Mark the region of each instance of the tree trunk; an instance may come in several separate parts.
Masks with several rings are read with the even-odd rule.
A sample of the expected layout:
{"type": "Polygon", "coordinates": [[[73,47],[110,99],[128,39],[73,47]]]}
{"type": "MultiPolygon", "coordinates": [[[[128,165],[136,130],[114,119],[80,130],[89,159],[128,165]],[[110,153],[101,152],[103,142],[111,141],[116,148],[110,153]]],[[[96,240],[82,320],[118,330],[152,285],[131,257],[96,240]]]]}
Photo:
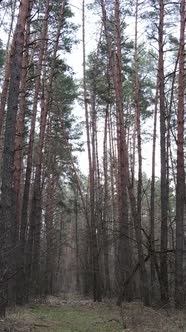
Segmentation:
{"type": "Polygon", "coordinates": [[[183,263],[183,251],[184,229],[183,227],[184,215],[185,184],[184,165],[184,92],[185,70],[184,66],[185,58],[185,26],[186,22],[185,5],[185,0],[181,0],[180,9],[180,15],[181,19],[180,28],[180,36],[179,59],[179,65],[178,88],[178,108],[177,121],[178,125],[177,130],[177,174],[176,197],[176,243],[175,266],[175,302],[177,307],[182,307],[184,303],[184,296],[183,263]]]}
{"type": "Polygon", "coordinates": [[[80,286],[80,258],[79,241],[79,237],[78,220],[78,191],[74,191],[74,204],[75,222],[75,236],[76,254],[76,291],[79,293],[81,289],[80,286]]]}
{"type": "Polygon", "coordinates": [[[38,62],[36,70],[36,77],[34,93],[33,100],[33,105],[31,123],[31,127],[29,135],[28,153],[26,171],[24,188],[22,204],[21,217],[21,222],[20,241],[21,243],[23,260],[25,260],[26,264],[24,274],[24,284],[26,288],[24,291],[25,295],[25,300],[29,301],[28,300],[29,292],[29,287],[28,276],[31,276],[31,267],[32,263],[31,256],[27,253],[31,250],[33,242],[33,228],[30,224],[29,234],[27,248],[27,252],[25,252],[26,241],[25,236],[26,238],[26,233],[28,221],[29,198],[30,194],[31,177],[32,171],[33,156],[34,138],[35,132],[36,118],[38,107],[38,102],[40,90],[41,82],[41,75],[43,63],[43,59],[46,46],[46,38],[47,34],[48,26],[49,6],[50,0],[47,0],[45,10],[45,14],[43,22],[43,26],[40,38],[39,49],[38,62]]]}
{"type": "Polygon", "coordinates": [[[161,283],[160,287],[161,295],[161,300],[163,303],[167,303],[169,299],[168,288],[168,278],[167,255],[167,245],[168,233],[167,229],[168,197],[167,167],[167,163],[166,156],[167,156],[166,149],[166,120],[165,97],[165,92],[164,61],[164,14],[165,16],[164,7],[164,0],[160,0],[160,4],[159,35],[159,66],[158,70],[159,82],[160,106],[160,147],[161,169],[161,250],[162,254],[160,256],[160,267],[161,283]]]}
{"type": "Polygon", "coordinates": [[[147,271],[146,271],[143,251],[142,246],[141,224],[142,224],[141,218],[142,210],[142,157],[141,136],[141,132],[140,109],[140,88],[139,84],[138,61],[138,6],[139,8],[138,0],[136,0],[135,15],[135,44],[134,48],[135,54],[134,53],[135,70],[135,104],[136,114],[137,134],[138,156],[138,173],[137,196],[137,214],[134,221],[134,224],[136,224],[136,239],[139,243],[138,242],[139,253],[140,271],[141,287],[143,299],[145,305],[149,305],[149,291],[147,271]]]}
{"type": "MultiPolygon", "coordinates": [[[[22,196],[22,189],[23,167],[23,152],[24,136],[23,138],[24,132],[24,125],[26,106],[26,94],[28,74],[28,68],[29,64],[28,53],[29,34],[30,30],[29,27],[29,23],[27,22],[26,32],[25,39],[25,51],[23,55],[22,73],[22,77],[20,86],[20,90],[19,111],[17,118],[16,134],[15,143],[14,170],[15,168],[14,175],[14,185],[16,197],[16,237],[18,242],[17,253],[17,268],[18,272],[16,276],[17,289],[16,290],[16,303],[20,305],[24,303],[23,299],[25,294],[24,279],[24,248],[22,245],[22,236],[20,239],[20,235],[21,225],[21,218],[22,196]]],[[[31,12],[31,5],[29,10],[31,12]]]]}
{"type": "Polygon", "coordinates": [[[31,206],[30,219],[30,223],[32,230],[34,230],[32,239],[33,248],[29,249],[29,256],[31,257],[33,249],[32,281],[34,293],[38,294],[40,290],[39,282],[40,268],[40,242],[41,220],[41,198],[42,192],[41,183],[42,161],[42,153],[44,141],[46,125],[47,120],[47,116],[49,112],[50,104],[51,100],[52,86],[54,76],[54,72],[56,61],[56,56],[58,48],[59,40],[61,34],[61,30],[63,26],[65,9],[66,5],[66,1],[64,0],[61,5],[61,7],[58,20],[58,24],[52,57],[48,83],[47,88],[44,81],[45,76],[43,80],[43,88],[41,100],[41,108],[40,127],[39,140],[37,148],[36,159],[36,168],[33,189],[33,193],[31,206]]]}
{"type": "Polygon", "coordinates": [[[5,286],[8,286],[8,299],[11,303],[15,302],[15,292],[16,288],[15,281],[16,261],[14,251],[16,244],[16,207],[15,192],[13,187],[14,179],[13,177],[14,173],[14,160],[15,146],[16,122],[18,107],[19,90],[22,71],[22,63],[24,43],[25,26],[28,15],[30,1],[24,0],[20,4],[18,17],[13,40],[15,41],[11,67],[10,70],[10,77],[8,98],[7,111],[3,157],[2,180],[2,198],[1,203],[2,207],[1,216],[1,234],[3,234],[3,240],[1,244],[1,279],[3,283],[3,288],[1,285],[0,304],[1,308],[3,304],[6,305],[7,301],[4,292],[6,279],[12,280],[5,286]]]}
{"type": "MultiPolygon", "coordinates": [[[[124,125],[124,113],[123,99],[122,76],[122,57],[121,50],[120,11],[120,5],[118,0],[115,0],[115,28],[116,50],[115,85],[117,116],[117,123],[118,165],[118,198],[119,220],[120,233],[119,248],[119,259],[121,272],[120,287],[122,287],[122,280],[127,278],[129,276],[131,268],[130,254],[131,250],[131,245],[129,241],[129,235],[128,196],[127,192],[128,182],[128,152],[126,142],[126,135],[124,125]]],[[[126,289],[125,298],[128,302],[132,300],[132,291],[131,284],[129,284],[126,289]]]]}
{"type": "Polygon", "coordinates": [[[103,162],[104,182],[104,192],[103,213],[103,244],[104,264],[104,292],[105,296],[110,297],[111,297],[111,289],[110,276],[109,261],[109,257],[108,236],[108,230],[109,226],[108,219],[108,213],[107,213],[109,202],[109,198],[108,177],[108,152],[107,145],[108,137],[107,139],[108,118],[108,113],[109,105],[106,106],[105,115],[104,138],[103,147],[103,162]]]}
{"type": "Polygon", "coordinates": [[[155,167],[156,149],[156,145],[157,125],[157,121],[158,101],[159,79],[157,79],[157,83],[155,100],[154,119],[153,137],[152,156],[152,166],[151,185],[150,206],[150,248],[151,252],[150,256],[151,272],[151,292],[153,295],[153,291],[155,279],[155,263],[154,259],[155,251],[155,204],[155,167]]]}
{"type": "MultiPolygon", "coordinates": [[[[86,65],[85,60],[86,62],[85,45],[85,4],[84,0],[83,0],[82,7],[82,17],[83,51],[83,91],[84,95],[85,115],[86,126],[87,142],[88,153],[89,169],[89,173],[90,193],[89,191],[90,199],[90,224],[91,228],[90,233],[90,248],[92,264],[92,283],[93,297],[94,301],[100,302],[102,297],[101,294],[100,280],[99,261],[97,243],[97,239],[95,219],[95,195],[94,191],[95,189],[94,185],[95,183],[94,179],[95,163],[95,151],[92,150],[92,154],[91,156],[90,133],[89,119],[88,108],[87,98],[86,77],[86,65]]],[[[93,136],[93,149],[95,141],[93,136]]],[[[93,132],[94,134],[94,127],[93,132]]]]}
{"type": "MultiPolygon", "coordinates": [[[[119,245],[118,250],[120,267],[118,278],[121,288],[123,278],[127,278],[127,277],[130,272],[130,255],[129,230],[128,207],[128,197],[127,193],[128,179],[128,153],[126,143],[126,135],[124,126],[123,111],[123,102],[122,79],[122,66],[121,43],[120,18],[119,9],[119,2],[116,0],[115,3],[115,30],[116,50],[113,54],[112,46],[112,42],[107,27],[107,16],[106,11],[105,4],[103,0],[101,0],[102,15],[105,35],[107,44],[108,54],[111,69],[112,77],[116,99],[117,125],[117,138],[118,160],[118,177],[117,181],[118,201],[118,214],[120,233],[119,245]]],[[[126,300],[130,301],[131,299],[132,293],[130,285],[128,285],[125,295],[126,300]]]]}
{"type": "Polygon", "coordinates": [[[54,236],[53,215],[53,206],[54,186],[54,179],[53,175],[49,174],[47,178],[47,190],[46,211],[45,215],[46,235],[46,268],[45,273],[46,279],[45,294],[49,294],[51,295],[53,294],[54,284],[54,269],[55,265],[54,244],[54,236]]]}

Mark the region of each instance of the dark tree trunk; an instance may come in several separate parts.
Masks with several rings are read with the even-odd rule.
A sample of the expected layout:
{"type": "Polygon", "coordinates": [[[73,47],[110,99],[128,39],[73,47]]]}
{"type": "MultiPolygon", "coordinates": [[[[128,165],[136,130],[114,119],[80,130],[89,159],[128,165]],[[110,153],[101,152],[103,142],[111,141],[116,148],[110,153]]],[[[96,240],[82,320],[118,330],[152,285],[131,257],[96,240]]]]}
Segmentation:
{"type": "Polygon", "coordinates": [[[136,118],[137,134],[138,156],[138,173],[137,196],[137,213],[134,221],[136,232],[136,237],[139,255],[140,269],[141,288],[143,300],[145,305],[149,305],[149,289],[147,271],[146,272],[144,257],[142,245],[142,237],[141,233],[142,223],[141,217],[142,213],[142,158],[141,135],[141,121],[140,116],[141,118],[140,105],[140,87],[139,83],[138,60],[138,6],[139,8],[138,0],[136,0],[135,17],[135,52],[134,56],[135,66],[135,100],[136,118]]]}
{"type": "Polygon", "coordinates": [[[13,40],[14,45],[14,49],[12,57],[12,63],[10,69],[10,77],[8,98],[7,111],[3,157],[2,180],[2,197],[1,204],[2,208],[1,213],[1,233],[3,238],[1,244],[1,279],[3,283],[1,286],[0,303],[0,308],[8,302],[5,296],[5,290],[7,285],[8,295],[8,301],[12,303],[15,302],[15,295],[16,287],[15,283],[16,259],[14,252],[16,244],[16,203],[14,187],[13,185],[14,181],[13,174],[14,176],[14,158],[15,146],[16,122],[18,107],[18,102],[19,92],[22,70],[22,63],[24,43],[25,26],[28,15],[30,0],[23,0],[20,5],[18,17],[13,40]],[[10,281],[6,285],[6,278],[10,281]]]}
{"type": "Polygon", "coordinates": [[[76,291],[79,293],[81,289],[80,278],[80,254],[79,241],[79,237],[78,220],[78,191],[73,193],[75,194],[74,196],[75,202],[74,206],[75,220],[75,236],[76,254],[76,291]]]}
{"type": "Polygon", "coordinates": [[[168,277],[167,254],[167,250],[168,232],[167,228],[168,208],[168,187],[167,170],[166,135],[166,119],[165,96],[165,88],[164,65],[164,14],[165,16],[164,7],[164,0],[160,0],[160,9],[159,16],[160,14],[159,25],[159,66],[158,70],[159,82],[160,106],[160,147],[161,169],[161,250],[162,254],[160,256],[160,267],[161,283],[160,287],[161,295],[161,300],[163,303],[167,303],[169,299],[168,288],[168,277]]]}
{"type": "Polygon", "coordinates": [[[158,85],[159,79],[157,79],[157,83],[155,100],[154,119],[153,137],[152,156],[152,165],[151,186],[150,207],[150,248],[151,252],[150,256],[151,272],[151,293],[153,294],[154,285],[155,279],[155,262],[154,258],[155,252],[155,205],[155,164],[156,150],[157,120],[158,100],[158,89],[159,91],[158,85]]]}
{"type": "MultiPolygon", "coordinates": [[[[86,129],[88,154],[89,168],[90,197],[90,249],[92,269],[92,285],[93,297],[94,301],[100,302],[102,298],[101,291],[100,278],[99,259],[98,255],[97,238],[96,230],[95,209],[95,179],[94,177],[95,173],[95,150],[93,150],[95,148],[94,144],[96,143],[93,136],[93,147],[91,152],[90,131],[89,118],[88,109],[87,96],[86,79],[85,48],[85,4],[84,0],[83,0],[82,9],[82,16],[83,50],[83,84],[85,112],[86,129]],[[92,151],[92,156],[91,154],[92,151]]],[[[92,128],[94,135],[94,128],[92,128]]]]}
{"type": "MultiPolygon", "coordinates": [[[[121,272],[120,288],[122,288],[122,280],[127,279],[130,274],[131,266],[130,255],[131,257],[131,244],[129,240],[129,220],[128,197],[128,183],[129,179],[128,160],[128,151],[126,141],[126,135],[124,123],[124,107],[123,103],[122,72],[122,64],[121,41],[121,37],[120,6],[120,2],[117,0],[115,0],[115,28],[116,50],[116,60],[115,71],[116,75],[115,80],[116,105],[117,111],[117,123],[118,165],[118,205],[120,234],[119,247],[119,257],[121,272]]],[[[127,301],[131,301],[133,296],[131,284],[128,284],[125,291],[125,298],[127,301]]]]}
{"type": "Polygon", "coordinates": [[[108,113],[109,105],[106,106],[105,115],[105,122],[104,133],[103,154],[103,162],[104,182],[104,192],[103,213],[103,245],[104,265],[104,292],[105,296],[110,297],[111,297],[111,286],[110,277],[109,258],[108,235],[109,231],[108,230],[109,226],[108,219],[108,213],[107,213],[109,201],[109,197],[108,178],[108,150],[107,145],[108,137],[107,139],[108,118],[108,113]]]}
{"type": "Polygon", "coordinates": [[[33,192],[31,205],[30,220],[30,228],[31,232],[30,237],[30,241],[31,245],[28,254],[30,258],[29,259],[32,263],[32,280],[33,290],[35,294],[39,294],[40,290],[39,280],[40,278],[40,244],[41,222],[41,216],[42,188],[41,178],[42,170],[42,166],[43,148],[46,128],[47,118],[51,102],[52,87],[53,83],[54,73],[56,61],[56,56],[58,49],[59,40],[63,26],[66,3],[65,0],[61,3],[61,7],[58,19],[58,24],[54,43],[53,47],[53,51],[51,65],[49,73],[49,78],[46,86],[45,81],[45,72],[44,75],[43,84],[43,88],[41,100],[41,108],[40,127],[39,138],[36,155],[36,168],[34,181],[33,188],[33,192]],[[33,257],[33,261],[31,260],[31,256],[33,257]]]}
{"type": "Polygon", "coordinates": [[[176,244],[175,267],[175,301],[177,307],[182,307],[184,303],[184,291],[183,268],[183,250],[184,230],[183,226],[184,216],[185,185],[184,164],[184,100],[184,92],[185,70],[184,66],[185,58],[185,31],[186,17],[185,12],[186,8],[185,4],[185,0],[182,0],[180,6],[180,15],[181,19],[180,28],[180,35],[179,58],[179,67],[178,90],[178,108],[177,121],[178,125],[177,130],[177,174],[176,197],[176,244]]]}
{"type": "MultiPolygon", "coordinates": [[[[29,64],[28,57],[28,50],[29,34],[30,30],[29,27],[29,23],[27,23],[25,39],[25,52],[23,55],[22,73],[22,77],[20,86],[20,90],[19,111],[17,118],[16,134],[15,143],[14,170],[15,168],[14,175],[14,185],[16,197],[16,237],[18,242],[17,251],[17,268],[18,272],[16,276],[16,282],[17,286],[16,295],[16,303],[20,305],[24,303],[25,288],[24,285],[24,248],[22,244],[21,223],[22,192],[23,167],[23,158],[24,130],[24,126],[26,106],[26,94],[28,74],[28,68],[29,64]]],[[[30,10],[31,12],[31,5],[30,10]]]]}
{"type": "MultiPolygon", "coordinates": [[[[119,252],[118,258],[119,257],[120,268],[119,278],[120,288],[122,288],[122,280],[126,278],[130,273],[131,264],[130,259],[130,253],[129,230],[128,205],[128,197],[127,193],[128,189],[128,152],[126,144],[126,135],[124,126],[123,101],[122,76],[122,65],[121,42],[120,19],[119,1],[115,0],[115,32],[116,50],[113,54],[111,37],[107,28],[108,23],[106,10],[104,1],[101,1],[102,15],[105,35],[107,44],[108,54],[111,70],[114,89],[116,97],[117,127],[117,139],[118,161],[117,189],[118,193],[118,215],[120,232],[119,247],[118,246],[119,252]]],[[[125,299],[129,301],[131,300],[132,294],[131,285],[128,283],[125,294],[125,299]]]]}
{"type": "Polygon", "coordinates": [[[46,233],[46,272],[45,270],[46,281],[45,294],[53,294],[54,288],[54,281],[55,263],[54,246],[55,248],[54,239],[54,235],[53,214],[53,207],[54,187],[54,180],[53,175],[49,174],[47,180],[47,190],[46,211],[45,217],[46,233]]]}
{"type": "Polygon", "coordinates": [[[26,243],[26,234],[28,222],[28,215],[30,196],[30,190],[32,169],[34,140],[36,120],[38,106],[38,102],[40,90],[41,82],[41,75],[43,63],[43,59],[44,53],[46,46],[46,39],[48,27],[49,5],[50,0],[47,0],[45,9],[45,13],[42,31],[40,37],[41,41],[39,45],[39,49],[38,62],[36,70],[36,74],[37,78],[36,78],[34,91],[33,102],[32,116],[31,121],[31,127],[29,135],[28,155],[27,160],[26,172],[24,188],[22,204],[21,216],[21,220],[20,239],[22,250],[22,259],[26,261],[26,264],[24,270],[23,280],[24,290],[23,289],[25,299],[22,299],[22,301],[28,301],[29,291],[29,279],[31,275],[31,267],[32,263],[31,256],[29,256],[28,252],[32,251],[33,239],[33,229],[32,224],[30,227],[27,248],[27,252],[25,251],[26,243]]]}

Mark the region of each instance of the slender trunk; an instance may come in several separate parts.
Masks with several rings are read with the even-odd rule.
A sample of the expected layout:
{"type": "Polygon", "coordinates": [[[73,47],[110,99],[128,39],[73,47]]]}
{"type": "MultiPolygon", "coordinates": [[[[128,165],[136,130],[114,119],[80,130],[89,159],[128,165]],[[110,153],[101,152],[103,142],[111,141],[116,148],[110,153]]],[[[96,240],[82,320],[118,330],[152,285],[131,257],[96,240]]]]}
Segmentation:
{"type": "Polygon", "coordinates": [[[115,171],[114,166],[115,168],[116,158],[114,148],[113,138],[112,121],[111,107],[110,105],[108,112],[108,121],[109,149],[109,162],[110,168],[109,166],[109,171],[111,186],[111,217],[112,223],[113,243],[112,251],[113,253],[113,259],[114,265],[112,269],[112,273],[114,274],[114,284],[117,284],[117,260],[116,258],[118,254],[117,246],[118,240],[117,220],[118,210],[118,205],[115,198],[115,195],[117,179],[115,175],[115,171]]]}
{"type": "Polygon", "coordinates": [[[177,307],[182,307],[184,303],[184,290],[183,267],[183,253],[184,231],[183,225],[184,217],[185,184],[184,163],[184,93],[185,89],[184,85],[185,79],[185,70],[184,66],[185,58],[185,33],[186,15],[185,0],[181,0],[180,9],[180,15],[181,19],[180,28],[180,37],[179,60],[179,65],[178,88],[178,108],[177,121],[178,125],[177,130],[177,174],[176,197],[176,243],[175,266],[175,300],[177,307]]]}
{"type": "Polygon", "coordinates": [[[78,220],[78,191],[76,191],[74,196],[75,200],[74,213],[75,211],[75,235],[76,253],[76,288],[77,292],[80,292],[80,257],[79,238],[78,220]]]}
{"type": "Polygon", "coordinates": [[[60,218],[60,227],[59,232],[58,249],[57,258],[56,275],[56,288],[54,289],[58,290],[59,285],[61,282],[61,269],[62,263],[61,265],[61,260],[63,253],[63,245],[62,241],[63,237],[64,229],[63,212],[62,211],[60,218]]]}
{"type": "Polygon", "coordinates": [[[103,150],[103,162],[104,182],[104,190],[103,221],[103,242],[104,262],[104,282],[105,280],[104,290],[105,296],[110,297],[111,297],[111,289],[110,276],[109,261],[109,257],[108,236],[108,225],[109,227],[108,220],[108,213],[107,213],[109,201],[108,177],[108,150],[107,145],[108,137],[107,139],[108,118],[108,113],[109,105],[106,106],[105,119],[104,135],[103,150]]]}
{"type": "Polygon", "coordinates": [[[55,259],[54,250],[54,236],[53,215],[53,206],[54,186],[54,178],[52,174],[48,174],[47,181],[47,189],[46,210],[45,215],[46,235],[46,268],[45,272],[46,280],[45,290],[45,294],[53,294],[54,284],[54,263],[55,259]]]}
{"type": "Polygon", "coordinates": [[[138,62],[138,5],[138,0],[136,0],[135,17],[135,39],[134,52],[135,52],[134,56],[135,72],[134,76],[135,84],[135,102],[136,120],[137,138],[138,158],[138,174],[137,195],[137,205],[138,223],[141,224],[142,196],[142,157],[141,136],[141,121],[140,116],[141,118],[140,101],[140,87],[139,83],[138,62]]]}
{"type": "Polygon", "coordinates": [[[133,139],[132,148],[132,154],[131,169],[131,182],[133,187],[134,187],[135,181],[135,171],[136,155],[136,137],[137,121],[137,117],[135,117],[134,129],[133,134],[132,141],[133,139]]]}
{"type": "MultiPolygon", "coordinates": [[[[93,295],[94,301],[101,301],[101,290],[100,283],[98,254],[97,241],[96,228],[94,211],[95,209],[94,204],[95,200],[94,193],[94,168],[93,161],[95,161],[95,154],[92,150],[92,156],[91,156],[90,133],[89,119],[88,108],[87,98],[86,75],[86,64],[85,41],[85,1],[83,0],[82,7],[82,17],[83,51],[83,91],[84,95],[85,117],[86,125],[87,143],[89,166],[90,196],[90,223],[91,227],[90,242],[90,248],[92,263],[92,279],[93,295]]],[[[94,127],[93,130],[94,133],[94,127]]],[[[93,146],[94,148],[94,143],[93,146]]]]}
{"type": "Polygon", "coordinates": [[[55,184],[53,170],[54,163],[55,157],[52,149],[51,142],[51,125],[52,121],[49,117],[47,126],[45,144],[45,152],[47,164],[46,171],[46,179],[45,177],[46,185],[46,191],[45,212],[46,246],[46,255],[45,278],[45,295],[49,294],[52,295],[54,291],[54,287],[55,259],[54,246],[55,233],[53,217],[54,217],[54,196],[55,190],[54,186],[55,184]]]}
{"type": "Polygon", "coordinates": [[[141,136],[141,132],[140,109],[140,92],[138,66],[138,6],[139,8],[138,0],[136,0],[135,17],[135,47],[134,45],[135,51],[134,57],[135,65],[135,103],[136,115],[137,133],[138,155],[138,174],[137,197],[137,214],[136,216],[137,220],[133,222],[136,223],[136,238],[139,243],[138,246],[139,246],[140,266],[140,270],[141,288],[143,300],[145,305],[149,305],[149,291],[147,271],[146,271],[143,251],[142,246],[141,224],[142,224],[141,216],[142,212],[142,157],[141,136]]]}
{"type": "Polygon", "coordinates": [[[114,163],[115,157],[113,143],[113,138],[112,127],[111,120],[112,122],[111,116],[111,112],[109,108],[108,113],[109,111],[108,118],[108,125],[109,143],[109,155],[110,173],[111,189],[112,213],[112,224],[114,229],[115,223],[115,212],[116,214],[115,207],[115,200],[114,196],[115,192],[114,183],[115,185],[114,172],[114,163]]]}
{"type": "Polygon", "coordinates": [[[91,103],[91,120],[92,138],[91,142],[92,160],[92,173],[90,177],[91,181],[90,186],[90,197],[92,197],[91,204],[91,209],[92,213],[91,217],[92,223],[92,228],[93,250],[93,265],[95,268],[95,272],[93,271],[94,276],[96,279],[96,291],[95,289],[96,297],[96,301],[101,301],[101,285],[102,279],[100,267],[99,252],[100,247],[101,249],[101,228],[100,230],[102,216],[101,215],[100,192],[100,186],[99,163],[98,158],[97,135],[97,121],[96,98],[96,81],[97,69],[97,65],[95,62],[94,67],[94,73],[91,103]]]}
{"type": "Polygon", "coordinates": [[[159,66],[158,70],[159,82],[160,106],[160,147],[161,169],[161,252],[164,252],[160,256],[160,267],[161,283],[160,287],[161,295],[161,300],[163,303],[167,303],[169,299],[168,288],[168,278],[167,255],[167,246],[168,232],[167,228],[168,198],[167,168],[166,149],[166,120],[165,97],[165,88],[164,65],[164,14],[165,16],[164,9],[164,0],[160,0],[160,9],[159,32],[159,66]]]}
{"type": "MultiPolygon", "coordinates": [[[[177,76],[177,72],[179,57],[179,51],[178,54],[175,64],[175,65],[172,82],[171,87],[171,92],[169,106],[168,114],[167,119],[168,117],[167,124],[167,132],[168,130],[167,139],[167,165],[168,183],[169,181],[169,169],[172,169],[172,174],[175,187],[176,187],[175,173],[174,171],[172,155],[171,144],[171,120],[173,107],[174,99],[175,85],[177,76]]],[[[169,193],[168,194],[169,196],[169,193]]]]}
{"type": "Polygon", "coordinates": [[[157,84],[155,100],[154,119],[153,137],[152,158],[152,167],[151,184],[150,213],[150,247],[151,253],[150,257],[151,269],[151,292],[153,293],[154,284],[155,280],[155,264],[154,260],[155,250],[155,203],[155,167],[156,149],[156,145],[157,125],[157,120],[158,100],[158,89],[159,81],[157,78],[157,84]]]}

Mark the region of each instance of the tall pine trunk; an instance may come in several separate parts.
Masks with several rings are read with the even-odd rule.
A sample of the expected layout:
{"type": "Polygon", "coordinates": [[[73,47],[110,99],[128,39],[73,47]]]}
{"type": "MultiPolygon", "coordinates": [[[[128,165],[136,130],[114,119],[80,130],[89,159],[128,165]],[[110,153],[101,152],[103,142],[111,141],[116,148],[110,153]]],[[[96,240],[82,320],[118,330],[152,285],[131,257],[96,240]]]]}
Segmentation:
{"type": "MultiPolygon", "coordinates": [[[[118,193],[119,225],[120,229],[119,252],[119,256],[121,267],[121,280],[127,279],[130,274],[132,263],[130,259],[131,255],[131,244],[129,240],[129,214],[128,193],[129,173],[128,154],[128,150],[126,140],[126,135],[124,121],[124,106],[123,101],[122,68],[121,36],[120,8],[120,2],[117,0],[115,0],[115,28],[116,50],[115,83],[116,102],[117,118],[117,123],[118,165],[118,193]]],[[[125,290],[125,298],[127,301],[131,301],[133,296],[132,291],[131,283],[129,283],[125,290]]],[[[122,283],[121,281],[120,287],[122,287],[122,283]]]]}
{"type": "MultiPolygon", "coordinates": [[[[30,26],[28,21],[27,23],[25,38],[25,51],[23,55],[22,74],[21,82],[20,87],[19,112],[17,118],[16,134],[15,143],[14,170],[14,185],[16,197],[16,237],[18,242],[17,249],[17,268],[18,272],[16,275],[16,281],[17,285],[16,294],[16,303],[20,305],[24,303],[23,299],[24,299],[25,290],[24,285],[24,249],[22,245],[21,222],[22,193],[23,165],[23,156],[24,134],[24,130],[25,114],[27,106],[26,103],[26,95],[28,74],[29,62],[29,58],[28,49],[30,26]]],[[[31,5],[30,10],[31,12],[31,5]]]]}
{"type": "Polygon", "coordinates": [[[163,303],[167,303],[169,298],[168,289],[168,277],[167,254],[167,250],[168,232],[167,228],[168,208],[168,190],[167,167],[167,162],[166,139],[166,118],[165,95],[165,88],[164,65],[164,18],[165,14],[164,5],[164,0],[160,0],[160,4],[159,15],[160,15],[159,22],[159,66],[158,70],[159,82],[160,107],[160,147],[161,169],[161,243],[160,266],[161,283],[160,287],[161,295],[161,300],[163,303]]]}
{"type": "Polygon", "coordinates": [[[108,236],[109,232],[108,227],[109,229],[108,216],[108,211],[107,213],[109,202],[109,196],[108,175],[108,152],[107,143],[108,139],[107,135],[108,121],[108,115],[109,105],[107,104],[105,112],[105,119],[104,132],[103,153],[103,163],[104,183],[104,191],[103,212],[103,245],[104,265],[104,292],[105,296],[110,297],[111,295],[111,289],[110,274],[109,257],[108,236]]]}
{"type": "Polygon", "coordinates": [[[155,170],[156,150],[156,145],[157,125],[157,121],[158,101],[158,89],[159,79],[157,79],[157,83],[155,101],[154,117],[153,136],[152,157],[152,167],[151,184],[150,205],[150,248],[151,252],[150,255],[151,261],[150,259],[151,269],[151,294],[153,294],[153,291],[155,279],[155,170]]]}
{"type": "Polygon", "coordinates": [[[0,308],[7,305],[7,298],[3,289],[8,289],[8,302],[15,302],[15,294],[16,288],[15,281],[16,261],[14,251],[16,244],[16,204],[15,193],[13,185],[14,181],[14,160],[15,146],[16,124],[20,84],[22,71],[22,64],[24,44],[25,26],[29,11],[30,0],[23,0],[20,5],[18,17],[13,40],[13,50],[9,88],[7,110],[3,156],[2,181],[1,218],[0,224],[1,228],[1,234],[4,236],[1,244],[1,279],[3,283],[1,287],[0,302],[0,308]],[[6,279],[10,281],[6,283],[6,279]]]}
{"type": "Polygon", "coordinates": [[[185,59],[185,33],[186,15],[185,0],[182,0],[180,6],[180,15],[181,19],[180,26],[180,35],[179,58],[179,65],[178,88],[178,103],[177,126],[177,174],[176,197],[176,243],[175,266],[175,300],[177,307],[183,306],[184,302],[184,291],[183,268],[183,250],[184,230],[183,226],[184,216],[185,192],[185,185],[184,162],[184,95],[185,69],[184,65],[185,59]]]}
{"type": "MultiPolygon", "coordinates": [[[[91,149],[90,132],[89,116],[87,99],[86,74],[86,70],[85,35],[85,4],[84,0],[83,0],[82,9],[82,17],[83,51],[83,91],[84,95],[85,117],[86,124],[87,144],[88,153],[89,169],[89,182],[90,188],[89,192],[90,212],[90,250],[92,270],[92,285],[93,297],[94,301],[100,302],[102,298],[101,291],[100,278],[99,259],[98,255],[97,236],[96,230],[95,209],[95,168],[95,163],[96,159],[95,152],[95,140],[93,136],[93,149],[91,149]]],[[[95,135],[94,128],[92,128],[93,132],[93,135],[95,135]]]]}
{"type": "Polygon", "coordinates": [[[31,273],[31,267],[32,263],[31,260],[31,256],[28,252],[32,251],[33,237],[33,229],[32,225],[30,225],[28,241],[27,246],[27,252],[25,251],[26,247],[26,234],[28,222],[28,217],[30,194],[31,179],[33,158],[34,141],[35,129],[38,106],[39,95],[41,86],[41,75],[43,64],[43,60],[44,54],[46,47],[46,39],[48,27],[49,7],[50,0],[47,0],[45,9],[45,13],[42,30],[40,37],[39,49],[38,62],[36,70],[36,78],[34,90],[33,103],[31,122],[31,126],[29,136],[28,152],[27,161],[25,180],[23,195],[22,203],[21,218],[21,222],[20,239],[22,251],[22,257],[23,265],[25,260],[25,266],[23,270],[23,285],[25,298],[20,301],[28,300],[29,292],[29,284],[28,280],[31,273]]]}
{"type": "Polygon", "coordinates": [[[30,220],[30,224],[33,232],[33,236],[30,236],[32,246],[29,250],[29,257],[33,256],[32,267],[32,280],[33,290],[35,294],[39,294],[40,290],[40,286],[39,282],[40,276],[40,244],[41,222],[42,184],[41,182],[42,166],[43,148],[46,128],[47,118],[49,111],[51,103],[51,98],[54,73],[56,61],[56,57],[58,49],[59,40],[63,26],[66,3],[66,0],[62,1],[59,15],[58,20],[58,24],[55,38],[51,64],[49,73],[49,77],[47,85],[45,83],[45,76],[43,82],[43,88],[41,100],[41,109],[40,126],[39,139],[37,147],[36,156],[36,167],[33,188],[33,192],[31,205],[30,220]]]}
{"type": "Polygon", "coordinates": [[[138,173],[137,196],[137,214],[135,218],[138,221],[134,221],[136,232],[136,239],[138,243],[137,245],[138,247],[140,267],[140,271],[141,287],[144,304],[149,305],[149,289],[147,272],[145,266],[143,250],[142,245],[142,222],[141,218],[142,214],[142,157],[141,134],[141,121],[140,116],[141,118],[140,103],[140,90],[138,66],[138,56],[139,58],[138,49],[138,6],[139,8],[138,0],[136,0],[135,13],[135,39],[134,52],[135,74],[135,104],[136,116],[137,136],[138,158],[138,173]]]}

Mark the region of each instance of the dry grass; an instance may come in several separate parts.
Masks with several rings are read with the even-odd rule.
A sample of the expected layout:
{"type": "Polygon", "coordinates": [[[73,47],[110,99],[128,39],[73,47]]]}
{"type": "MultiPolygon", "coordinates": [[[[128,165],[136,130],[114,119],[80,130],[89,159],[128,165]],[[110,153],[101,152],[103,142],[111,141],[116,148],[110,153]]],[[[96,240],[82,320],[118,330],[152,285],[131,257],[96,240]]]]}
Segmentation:
{"type": "Polygon", "coordinates": [[[33,331],[38,332],[110,332],[186,332],[186,310],[178,311],[174,309],[155,309],[145,307],[140,303],[123,304],[122,308],[117,307],[111,303],[96,304],[89,300],[81,300],[78,298],[71,298],[67,299],[54,297],[49,297],[40,303],[35,303],[29,307],[21,308],[16,308],[8,313],[6,320],[0,322],[0,331],[13,332],[29,332],[33,331]]]}
{"type": "Polygon", "coordinates": [[[186,311],[177,311],[174,309],[156,309],[145,307],[139,303],[133,303],[127,304],[122,306],[122,314],[126,319],[126,326],[130,329],[127,331],[136,332],[186,332],[186,311]]]}

